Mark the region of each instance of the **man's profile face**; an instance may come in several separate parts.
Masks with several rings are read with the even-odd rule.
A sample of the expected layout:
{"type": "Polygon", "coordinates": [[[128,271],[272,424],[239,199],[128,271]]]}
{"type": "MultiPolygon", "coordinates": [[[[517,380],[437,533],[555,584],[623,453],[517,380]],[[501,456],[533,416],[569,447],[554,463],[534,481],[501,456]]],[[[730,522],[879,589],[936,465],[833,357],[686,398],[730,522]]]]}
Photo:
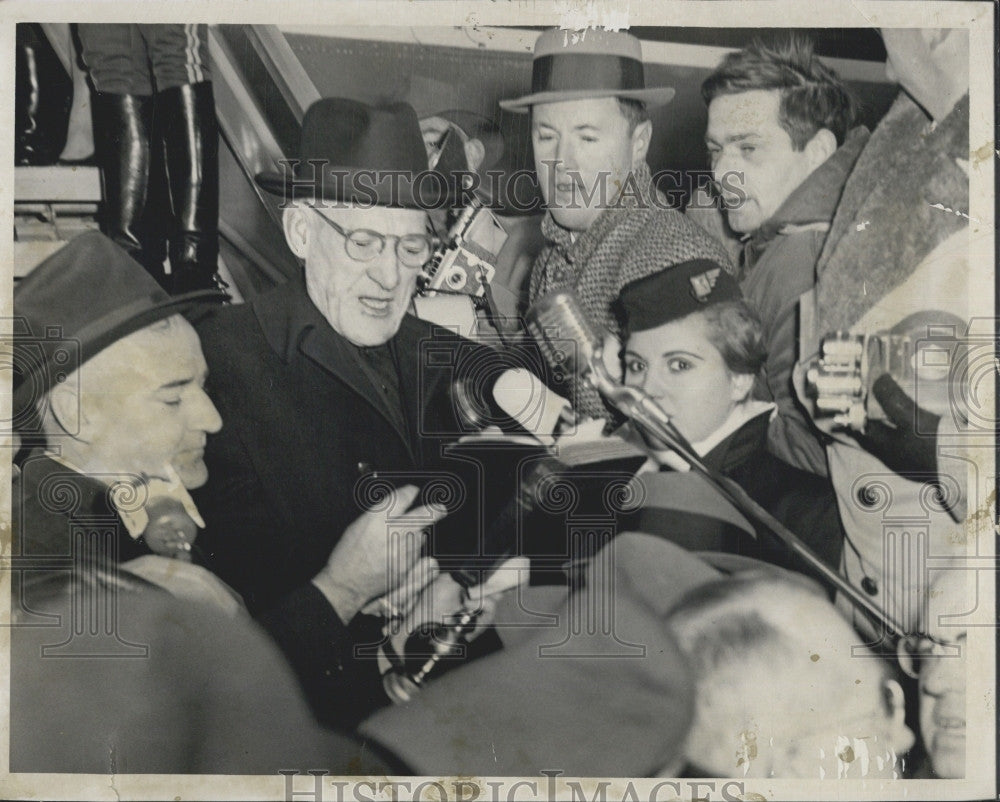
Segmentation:
{"type": "Polygon", "coordinates": [[[931,586],[931,616],[925,627],[927,634],[948,647],[936,646],[929,641],[921,645],[920,651],[925,653],[919,672],[919,715],[921,735],[935,773],[942,778],[965,778],[966,739],[967,631],[965,626],[948,621],[947,615],[959,616],[975,608],[975,600],[970,591],[970,572],[958,570],[942,571],[931,586]]]}
{"type": "Polygon", "coordinates": [[[396,334],[413,296],[420,266],[412,267],[402,264],[396,256],[397,238],[409,234],[426,235],[427,216],[422,210],[388,208],[379,206],[365,209],[355,207],[310,209],[303,206],[294,211],[302,214],[301,224],[306,227],[304,252],[307,294],[335,331],[357,346],[377,346],[385,343],[396,334]],[[389,237],[382,252],[369,262],[356,261],[346,252],[345,237],[317,216],[322,215],[347,231],[368,230],[389,237]]]}
{"type": "MultiPolygon", "coordinates": [[[[914,735],[905,725],[903,689],[887,673],[887,665],[864,647],[850,626],[825,599],[806,599],[801,593],[787,594],[777,582],[773,598],[767,600],[764,615],[774,619],[773,605],[781,604],[780,637],[768,634],[738,662],[723,664],[711,678],[699,680],[699,708],[686,752],[690,761],[709,776],[731,776],[815,779],[828,778],[870,779],[898,777],[903,769],[898,758],[912,747],[914,735]]],[[[685,643],[683,619],[679,615],[674,626],[685,643]]],[[[751,597],[744,600],[747,609],[754,610],[760,602],[751,597]]]]}
{"type": "Polygon", "coordinates": [[[803,182],[813,169],[805,150],[795,150],[791,137],[779,122],[780,94],[778,90],[752,90],[743,93],[717,96],[709,104],[706,143],[715,180],[719,183],[730,227],[739,233],[752,233],[769,220],[793,191],[803,182]]]}
{"type": "Polygon", "coordinates": [[[175,469],[185,487],[191,489],[204,485],[209,475],[203,459],[207,435],[221,429],[222,422],[218,412],[204,391],[207,369],[196,332],[188,322],[179,316],[174,316],[127,336],[101,352],[81,367],[81,408],[84,437],[92,468],[118,473],[133,473],[148,478],[169,479],[168,465],[175,469]]]}
{"type": "Polygon", "coordinates": [[[645,158],[646,140],[636,141],[649,134],[640,126],[630,133],[628,122],[621,112],[617,99],[612,97],[565,101],[532,106],[532,138],[536,171],[546,206],[559,226],[574,231],[586,231],[607,205],[614,202],[628,173],[645,158]]]}

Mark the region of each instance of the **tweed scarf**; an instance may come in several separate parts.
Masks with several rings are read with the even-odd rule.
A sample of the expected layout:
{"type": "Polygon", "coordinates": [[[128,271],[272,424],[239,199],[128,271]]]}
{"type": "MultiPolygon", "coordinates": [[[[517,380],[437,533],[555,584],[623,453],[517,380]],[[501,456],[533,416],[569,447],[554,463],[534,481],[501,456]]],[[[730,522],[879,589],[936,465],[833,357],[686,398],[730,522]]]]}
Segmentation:
{"type": "MultiPolygon", "coordinates": [[[[734,269],[723,246],[697,224],[689,220],[679,211],[668,207],[665,197],[655,189],[648,166],[644,164],[632,172],[615,204],[602,211],[593,224],[573,241],[570,231],[559,226],[547,211],[541,225],[546,244],[534,263],[529,286],[529,302],[533,303],[544,294],[561,289],[574,290],[587,316],[594,325],[620,336],[620,326],[612,307],[621,289],[630,282],[684,262],[699,259],[712,259],[731,273],[734,269]]],[[[583,382],[575,382],[571,388],[575,410],[583,414],[620,424],[620,419],[610,413],[595,390],[583,382]]]]}

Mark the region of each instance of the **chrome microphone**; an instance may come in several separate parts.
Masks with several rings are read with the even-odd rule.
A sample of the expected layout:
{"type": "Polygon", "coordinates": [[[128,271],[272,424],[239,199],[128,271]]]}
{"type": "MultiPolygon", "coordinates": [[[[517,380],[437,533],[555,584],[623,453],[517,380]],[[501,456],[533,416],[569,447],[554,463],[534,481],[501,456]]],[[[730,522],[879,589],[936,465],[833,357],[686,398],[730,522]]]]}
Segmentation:
{"type": "Polygon", "coordinates": [[[639,389],[621,385],[610,377],[602,359],[603,342],[581,308],[576,297],[569,291],[558,291],[545,295],[525,314],[528,332],[536,339],[553,368],[567,371],[588,381],[614,406],[642,430],[658,438],[675,451],[697,472],[703,476],[755,524],[770,530],[792,551],[799,556],[821,577],[876,620],[882,620],[893,634],[906,632],[890,614],[821,561],[805,543],[746,493],[737,483],[708,467],[677,429],[656,402],[639,389]]]}
{"type": "Polygon", "coordinates": [[[540,346],[551,367],[557,371],[565,371],[588,382],[614,407],[641,426],[651,428],[653,434],[662,435],[665,427],[668,440],[680,438],[669,417],[656,402],[640,389],[626,386],[615,380],[608,372],[603,359],[603,335],[591,324],[573,292],[560,290],[548,294],[539,299],[526,314],[526,324],[528,331],[540,346]]]}
{"type": "Polygon", "coordinates": [[[149,522],[142,535],[150,550],[159,555],[190,562],[192,547],[197,536],[197,526],[180,501],[169,497],[157,497],[150,500],[145,507],[149,522]]]}

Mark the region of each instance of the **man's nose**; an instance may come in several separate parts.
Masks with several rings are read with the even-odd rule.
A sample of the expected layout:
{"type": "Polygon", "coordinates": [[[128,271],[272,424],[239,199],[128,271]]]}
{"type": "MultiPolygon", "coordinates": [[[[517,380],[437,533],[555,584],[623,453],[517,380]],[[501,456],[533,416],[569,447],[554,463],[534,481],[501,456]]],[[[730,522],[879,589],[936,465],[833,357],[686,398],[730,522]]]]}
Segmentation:
{"type": "Polygon", "coordinates": [[[712,170],[714,179],[716,183],[726,187],[732,187],[736,178],[737,166],[736,159],[726,152],[722,151],[716,157],[712,170]]]}
{"type": "Polygon", "coordinates": [[[212,401],[203,389],[198,389],[198,396],[193,403],[191,416],[192,428],[212,434],[219,431],[222,427],[223,422],[220,414],[212,401]]]}
{"type": "Polygon", "coordinates": [[[922,686],[927,693],[938,696],[951,692],[965,691],[965,679],[964,675],[965,661],[962,657],[935,656],[927,659],[921,673],[922,686]]]}
{"type": "Polygon", "coordinates": [[[392,291],[398,286],[401,280],[401,269],[396,252],[396,240],[389,240],[380,254],[366,265],[366,274],[383,289],[387,291],[392,291]]]}
{"type": "Polygon", "coordinates": [[[559,140],[555,155],[557,163],[556,168],[558,172],[576,169],[575,154],[575,149],[570,137],[564,137],[559,140]]]}

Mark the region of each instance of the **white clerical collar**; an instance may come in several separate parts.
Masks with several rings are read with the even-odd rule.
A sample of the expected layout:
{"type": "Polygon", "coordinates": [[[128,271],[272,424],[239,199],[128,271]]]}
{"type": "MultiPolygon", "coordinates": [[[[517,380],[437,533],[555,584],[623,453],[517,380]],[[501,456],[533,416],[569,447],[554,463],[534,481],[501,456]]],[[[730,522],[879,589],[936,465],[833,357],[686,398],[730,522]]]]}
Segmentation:
{"type": "MultiPolygon", "coordinates": [[[[123,476],[119,483],[133,488],[131,492],[114,492],[109,494],[110,504],[121,519],[132,538],[137,539],[144,533],[149,523],[149,519],[145,509],[146,504],[155,499],[171,498],[181,503],[188,514],[199,528],[205,529],[205,524],[193,500],[172,465],[167,467],[164,472],[169,476],[166,480],[158,478],[147,478],[139,479],[134,475],[123,476]],[[135,506],[134,502],[143,499],[142,506],[135,506]]],[[[45,451],[47,457],[80,475],[89,476],[89,474],[63,457],[50,451],[45,451]]]]}

